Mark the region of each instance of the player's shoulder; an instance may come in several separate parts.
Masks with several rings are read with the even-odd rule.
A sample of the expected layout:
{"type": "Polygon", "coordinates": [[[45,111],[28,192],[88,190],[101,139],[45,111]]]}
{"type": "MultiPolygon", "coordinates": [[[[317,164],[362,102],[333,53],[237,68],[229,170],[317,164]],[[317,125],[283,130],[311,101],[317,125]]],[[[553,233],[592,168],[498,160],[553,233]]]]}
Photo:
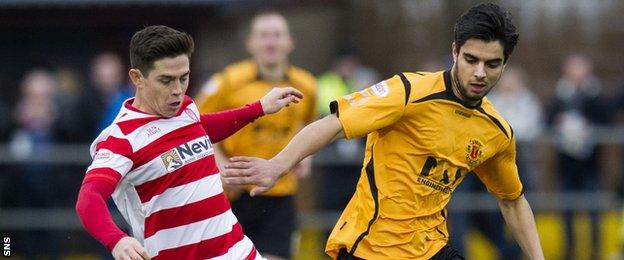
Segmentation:
{"type": "Polygon", "coordinates": [[[403,73],[408,79],[413,80],[420,80],[424,78],[431,77],[440,76],[441,73],[443,73],[443,71],[432,72],[424,71],[415,71],[411,72],[403,72],[403,73]]]}
{"type": "Polygon", "coordinates": [[[115,152],[120,153],[120,152],[116,150],[125,150],[130,146],[125,135],[123,133],[119,127],[118,123],[113,122],[113,123],[104,129],[93,141],[90,146],[90,153],[93,158],[97,151],[103,148],[107,148],[107,150],[115,150],[115,152]],[[112,149],[109,147],[120,147],[120,149],[112,149]]]}
{"type": "Polygon", "coordinates": [[[200,114],[199,109],[196,103],[193,99],[193,98],[187,95],[185,95],[183,99],[183,101],[181,107],[185,112],[186,113],[191,113],[195,115],[195,116],[199,116],[200,114]]]}
{"type": "Polygon", "coordinates": [[[443,76],[444,71],[434,72],[425,72],[419,71],[417,72],[403,72],[398,74],[389,80],[393,84],[397,84],[403,86],[408,97],[408,102],[412,102],[436,93],[443,92],[445,88],[443,76]]]}
{"type": "Polygon", "coordinates": [[[404,72],[402,73],[412,87],[416,90],[420,89],[421,90],[444,90],[444,82],[443,75],[444,71],[430,72],[419,71],[417,72],[404,72]]]}
{"type": "Polygon", "coordinates": [[[506,119],[502,116],[500,112],[498,112],[488,98],[484,97],[480,106],[479,110],[487,115],[500,130],[504,132],[505,135],[509,138],[513,138],[513,130],[511,126],[506,119]]]}
{"type": "MultiPolygon", "coordinates": [[[[146,125],[159,120],[161,117],[143,112],[135,108],[126,101],[122,106],[117,116],[114,120],[96,139],[96,141],[101,140],[105,140],[107,136],[112,136],[119,139],[133,140],[133,134],[137,129],[141,129],[146,125]]],[[[185,108],[193,104],[194,104],[191,98],[187,96],[184,96],[181,107],[182,107],[181,111],[185,110],[185,108]]]]}
{"type": "Polygon", "coordinates": [[[220,73],[223,78],[228,81],[228,85],[234,87],[251,82],[258,78],[258,69],[256,64],[253,60],[248,59],[239,61],[229,65],[223,69],[220,73]]]}
{"type": "Polygon", "coordinates": [[[316,79],[313,74],[306,70],[300,67],[294,65],[290,65],[288,70],[288,74],[289,80],[298,85],[304,88],[304,91],[312,92],[316,92],[316,79]]]}

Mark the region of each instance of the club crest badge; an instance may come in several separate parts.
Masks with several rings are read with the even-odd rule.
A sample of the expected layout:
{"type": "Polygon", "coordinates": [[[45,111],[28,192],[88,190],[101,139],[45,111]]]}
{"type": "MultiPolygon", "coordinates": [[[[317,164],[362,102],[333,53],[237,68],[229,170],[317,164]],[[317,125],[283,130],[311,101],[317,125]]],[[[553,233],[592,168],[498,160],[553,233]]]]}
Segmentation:
{"type": "Polygon", "coordinates": [[[194,121],[198,122],[199,120],[198,118],[192,110],[188,108],[186,108],[184,112],[194,121]]]}
{"type": "Polygon", "coordinates": [[[484,146],[482,142],[476,139],[471,139],[468,144],[466,148],[466,159],[469,166],[473,168],[480,164],[482,162],[484,150],[484,146]]]}

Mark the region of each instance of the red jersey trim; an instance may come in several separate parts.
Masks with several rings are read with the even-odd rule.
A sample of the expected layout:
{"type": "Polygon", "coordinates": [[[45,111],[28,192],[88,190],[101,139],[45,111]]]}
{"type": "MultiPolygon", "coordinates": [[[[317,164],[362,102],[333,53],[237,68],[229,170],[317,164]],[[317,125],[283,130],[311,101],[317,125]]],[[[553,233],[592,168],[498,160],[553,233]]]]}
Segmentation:
{"type": "Polygon", "coordinates": [[[187,225],[198,221],[202,221],[222,214],[231,208],[224,193],[220,193],[220,194],[195,202],[183,206],[159,211],[154,213],[145,219],[145,226],[144,237],[147,239],[156,233],[160,230],[187,225]]]}
{"type": "Polygon", "coordinates": [[[121,178],[121,174],[113,169],[111,168],[106,167],[102,168],[96,168],[91,170],[87,172],[85,177],[83,181],[83,184],[98,179],[102,180],[114,186],[116,186],[119,181],[121,178]]]}
{"type": "Polygon", "coordinates": [[[135,188],[139,196],[141,203],[144,203],[149,201],[155,196],[162,194],[165,190],[193,182],[214,174],[219,172],[215,164],[208,164],[206,160],[210,158],[205,158],[194,162],[193,162],[181,168],[162,176],[139,185],[135,186],[135,188]]]}
{"type": "Polygon", "coordinates": [[[182,246],[177,248],[168,249],[160,251],[158,255],[151,259],[190,259],[195,258],[208,259],[226,254],[231,247],[244,238],[242,228],[238,222],[232,226],[232,231],[226,234],[199,242],[194,244],[182,246]]]}

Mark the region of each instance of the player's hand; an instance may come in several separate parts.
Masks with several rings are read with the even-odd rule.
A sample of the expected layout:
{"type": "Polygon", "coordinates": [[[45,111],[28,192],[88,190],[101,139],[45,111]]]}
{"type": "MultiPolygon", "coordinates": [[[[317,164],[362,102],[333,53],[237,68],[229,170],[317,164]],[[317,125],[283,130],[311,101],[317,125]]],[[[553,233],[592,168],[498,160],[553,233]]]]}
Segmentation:
{"type": "Polygon", "coordinates": [[[225,169],[222,174],[224,182],[229,185],[245,185],[249,184],[256,185],[250,192],[250,197],[267,191],[274,186],[277,179],[283,175],[288,169],[277,163],[272,161],[254,157],[231,157],[229,163],[225,165],[225,169]]]}
{"type": "Polygon", "coordinates": [[[303,98],[303,94],[295,88],[289,87],[285,87],[283,88],[274,88],[268,93],[263,97],[260,100],[264,113],[265,114],[272,114],[277,112],[284,107],[289,105],[291,103],[297,103],[303,98]]]}
{"type": "Polygon", "coordinates": [[[150,258],[146,250],[135,238],[131,237],[125,237],[120,239],[112,250],[112,254],[115,260],[149,260],[150,258]]]}

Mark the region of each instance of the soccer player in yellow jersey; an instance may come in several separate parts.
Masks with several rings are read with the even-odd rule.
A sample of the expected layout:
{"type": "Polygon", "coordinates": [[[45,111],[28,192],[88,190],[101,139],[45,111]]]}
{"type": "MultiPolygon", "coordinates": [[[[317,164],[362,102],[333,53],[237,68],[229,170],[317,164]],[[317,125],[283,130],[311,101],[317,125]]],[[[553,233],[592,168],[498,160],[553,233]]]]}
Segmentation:
{"type": "MultiPolygon", "coordinates": [[[[314,77],[307,71],[289,64],[288,56],[294,47],[285,18],[277,12],[266,11],[256,15],[252,20],[250,32],[245,45],[253,58],[232,64],[213,76],[199,94],[198,101],[199,110],[203,113],[238,107],[258,99],[277,86],[291,86],[301,91],[305,97],[299,104],[285,108],[278,113],[258,119],[216,146],[217,161],[224,162],[226,157],[237,156],[255,156],[263,158],[270,158],[276,155],[298,131],[316,118],[316,82],[314,77]]],[[[306,159],[277,182],[274,187],[261,196],[253,199],[245,192],[230,189],[229,196],[232,201],[232,209],[239,219],[246,233],[255,243],[259,251],[268,259],[287,259],[291,258],[293,236],[296,229],[296,210],[293,196],[297,190],[297,177],[306,176],[311,167],[310,159],[306,159]]]]}
{"type": "Polygon", "coordinates": [[[524,196],[515,161],[515,139],[512,129],[493,107],[485,96],[497,83],[518,40],[518,34],[509,14],[496,4],[481,4],[471,8],[458,19],[454,28],[454,40],[452,44],[453,66],[449,70],[431,73],[402,73],[362,91],[342,97],[330,104],[333,113],[307,126],[277,155],[269,160],[247,157],[232,158],[223,174],[224,182],[231,184],[243,184],[252,183],[257,185],[251,192],[251,196],[263,192],[300,160],[315,152],[337,138],[352,138],[367,135],[367,143],[362,171],[355,193],[334,228],[327,242],[326,251],[333,259],[463,259],[455,249],[448,247],[447,213],[445,208],[453,191],[467,174],[476,174],[492,194],[498,198],[500,209],[515,238],[524,252],[531,259],[544,259],[532,211],[524,196]]]}

